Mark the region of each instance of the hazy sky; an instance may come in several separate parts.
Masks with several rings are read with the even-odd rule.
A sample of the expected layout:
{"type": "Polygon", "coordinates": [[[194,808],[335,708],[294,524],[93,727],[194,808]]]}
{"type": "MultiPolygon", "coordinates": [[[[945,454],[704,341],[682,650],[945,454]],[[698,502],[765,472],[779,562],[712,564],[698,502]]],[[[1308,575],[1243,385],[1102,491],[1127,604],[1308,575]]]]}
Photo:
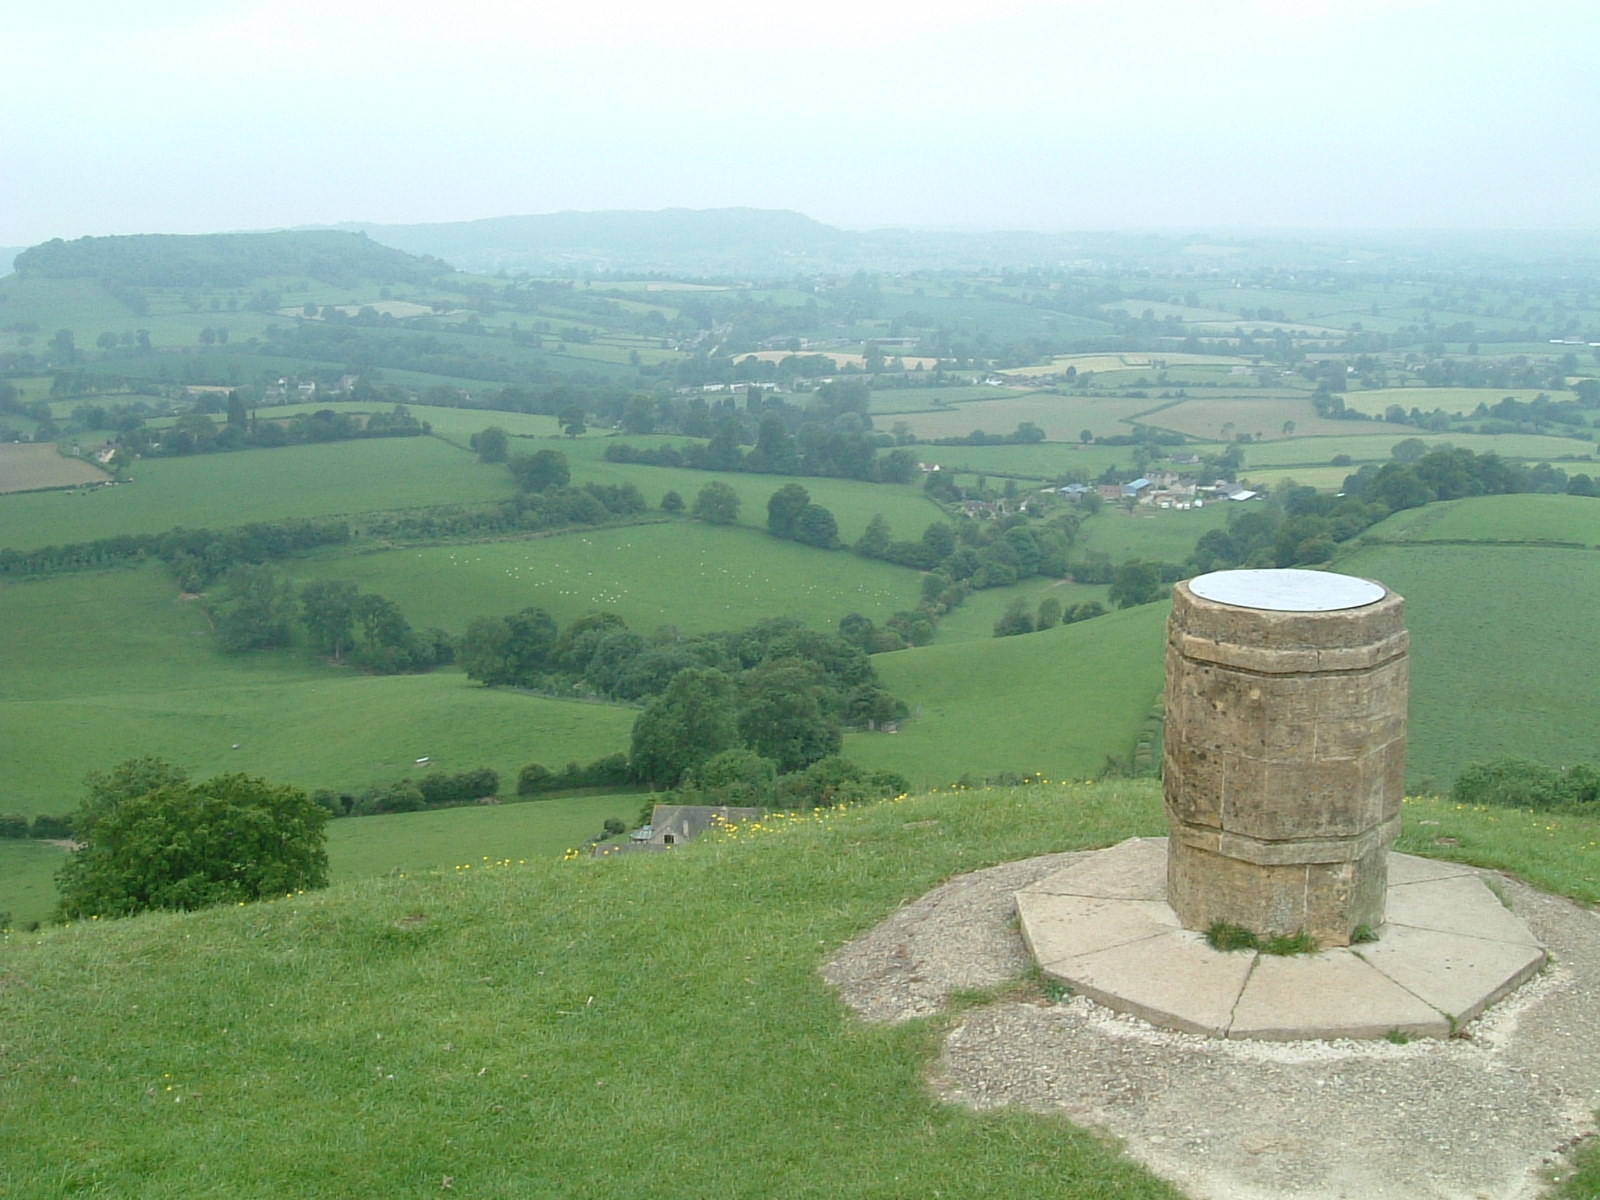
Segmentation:
{"type": "Polygon", "coordinates": [[[811,0],[783,5],[751,0],[634,3],[533,0],[0,0],[0,246],[91,234],[212,231],[345,221],[425,222],[578,209],[750,206],[794,209],[835,225],[1070,229],[1162,226],[1600,228],[1600,3],[1588,0],[1072,0],[811,0]]]}

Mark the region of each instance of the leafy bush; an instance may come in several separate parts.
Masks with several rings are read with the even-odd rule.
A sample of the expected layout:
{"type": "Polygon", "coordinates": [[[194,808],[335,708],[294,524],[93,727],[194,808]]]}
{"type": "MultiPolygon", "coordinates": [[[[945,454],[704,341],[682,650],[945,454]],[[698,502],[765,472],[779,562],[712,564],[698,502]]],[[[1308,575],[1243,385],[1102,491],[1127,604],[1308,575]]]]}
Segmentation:
{"type": "Polygon", "coordinates": [[[328,813],[298,789],[239,774],[218,776],[199,784],[173,783],[139,795],[121,797],[102,809],[92,824],[75,823],[85,844],[70,857],[57,876],[62,893],[59,911],[64,918],[129,915],[152,909],[191,909],[259,899],[327,884],[328,866],[325,838],[328,813]]]}
{"type": "Polygon", "coordinates": [[[472,803],[482,798],[496,795],[499,788],[499,775],[494,769],[485,767],[454,774],[433,772],[423,777],[417,786],[427,807],[442,807],[472,803]]]}
{"type": "Polygon", "coordinates": [[[57,840],[72,837],[72,827],[70,818],[64,815],[44,814],[36,814],[31,825],[30,836],[37,839],[46,839],[57,840]]]}
{"type": "Polygon", "coordinates": [[[1451,799],[1457,803],[1548,810],[1561,810],[1600,806],[1600,768],[1581,763],[1568,768],[1554,768],[1523,759],[1505,757],[1485,763],[1474,763],[1461,772],[1451,790],[1451,799]]]}

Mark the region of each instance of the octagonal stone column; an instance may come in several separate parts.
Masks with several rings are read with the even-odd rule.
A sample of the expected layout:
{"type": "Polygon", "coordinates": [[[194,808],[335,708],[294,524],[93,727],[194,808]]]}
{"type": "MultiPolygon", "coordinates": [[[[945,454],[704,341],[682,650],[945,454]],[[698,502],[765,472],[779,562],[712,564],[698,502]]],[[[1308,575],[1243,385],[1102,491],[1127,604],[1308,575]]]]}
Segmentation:
{"type": "Polygon", "coordinates": [[[1307,933],[1323,946],[1347,946],[1358,929],[1378,931],[1384,919],[1388,848],[1398,830],[1403,783],[1408,673],[1402,598],[1380,584],[1348,576],[1300,570],[1215,572],[1175,585],[1166,659],[1164,793],[1170,835],[1167,868],[1169,902],[1186,929],[1203,930],[1220,920],[1263,935],[1307,933]]]}

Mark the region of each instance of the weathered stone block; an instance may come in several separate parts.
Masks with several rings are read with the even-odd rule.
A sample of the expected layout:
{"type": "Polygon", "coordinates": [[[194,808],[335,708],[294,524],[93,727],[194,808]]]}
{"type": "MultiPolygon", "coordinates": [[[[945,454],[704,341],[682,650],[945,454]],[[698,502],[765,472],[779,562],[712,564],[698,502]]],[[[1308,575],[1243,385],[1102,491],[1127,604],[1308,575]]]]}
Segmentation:
{"type": "Polygon", "coordinates": [[[1383,921],[1385,852],[1395,833],[1404,776],[1407,637],[1401,597],[1367,581],[1303,571],[1220,572],[1176,586],[1168,640],[1164,787],[1169,825],[1169,899],[1186,928],[1201,930],[1220,919],[1267,935],[1306,931],[1325,945],[1344,945],[1358,925],[1376,929],[1383,921]]]}

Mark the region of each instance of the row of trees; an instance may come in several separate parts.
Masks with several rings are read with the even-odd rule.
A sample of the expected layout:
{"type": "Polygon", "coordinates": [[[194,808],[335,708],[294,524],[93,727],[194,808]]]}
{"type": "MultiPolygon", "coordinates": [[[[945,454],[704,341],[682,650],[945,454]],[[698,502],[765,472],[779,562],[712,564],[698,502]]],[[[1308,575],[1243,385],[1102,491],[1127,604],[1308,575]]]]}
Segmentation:
{"type": "Polygon", "coordinates": [[[29,551],[0,549],[0,575],[26,576],[105,568],[155,558],[167,564],[185,591],[199,591],[215,578],[240,564],[259,564],[300,554],[321,547],[348,543],[353,533],[347,522],[287,519],[275,522],[258,522],[218,531],[177,527],[160,534],[129,534],[62,546],[48,546],[29,551]]]}
{"type": "Polygon", "coordinates": [[[411,415],[404,405],[395,405],[392,411],[361,416],[327,409],[297,414],[284,420],[264,419],[246,412],[237,394],[230,399],[227,420],[220,425],[207,413],[191,412],[181,415],[168,430],[141,425],[124,432],[117,441],[124,454],[147,456],[175,456],[257,448],[269,448],[363,438],[422,436],[432,427],[411,415]]]}
{"type": "Polygon", "coordinates": [[[1104,615],[1106,608],[1096,600],[1066,606],[1056,597],[1045,597],[1034,612],[1026,598],[1019,597],[1010,602],[994,626],[994,636],[999,637],[1014,636],[1047,630],[1062,624],[1070,624],[1104,615]]]}
{"type": "Polygon", "coordinates": [[[791,435],[780,419],[770,415],[762,418],[757,439],[748,451],[741,449],[742,428],[734,417],[723,420],[709,441],[678,446],[665,445],[648,450],[617,441],[606,446],[605,457],[613,462],[736,473],[740,472],[821,477],[841,477],[873,482],[910,483],[917,475],[917,459],[910,450],[894,449],[880,455],[878,437],[857,431],[829,431],[814,425],[803,426],[797,435],[791,435]]]}

